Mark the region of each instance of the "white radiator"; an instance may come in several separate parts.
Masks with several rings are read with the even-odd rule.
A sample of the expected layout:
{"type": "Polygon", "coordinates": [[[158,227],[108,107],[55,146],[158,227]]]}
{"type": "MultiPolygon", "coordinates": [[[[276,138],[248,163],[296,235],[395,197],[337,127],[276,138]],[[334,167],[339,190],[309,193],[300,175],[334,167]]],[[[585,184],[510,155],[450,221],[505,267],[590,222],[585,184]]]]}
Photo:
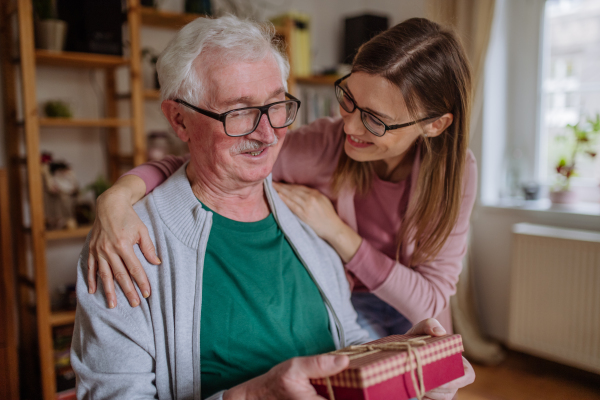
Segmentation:
{"type": "Polygon", "coordinates": [[[538,356],[594,372],[600,373],[600,233],[565,229],[522,223],[513,226],[513,238],[509,326],[509,347],[538,356]]]}

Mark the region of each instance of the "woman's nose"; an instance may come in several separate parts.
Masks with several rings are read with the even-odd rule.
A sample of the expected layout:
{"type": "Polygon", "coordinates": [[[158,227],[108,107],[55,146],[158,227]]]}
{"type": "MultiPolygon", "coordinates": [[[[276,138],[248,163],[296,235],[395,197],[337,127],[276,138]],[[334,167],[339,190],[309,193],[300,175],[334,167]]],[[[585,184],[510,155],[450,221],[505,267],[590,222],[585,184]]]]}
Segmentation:
{"type": "Polygon", "coordinates": [[[344,110],[340,108],[340,111],[345,124],[344,131],[348,134],[358,136],[364,135],[366,133],[366,129],[361,119],[361,112],[356,109],[351,113],[349,113],[344,110]]]}

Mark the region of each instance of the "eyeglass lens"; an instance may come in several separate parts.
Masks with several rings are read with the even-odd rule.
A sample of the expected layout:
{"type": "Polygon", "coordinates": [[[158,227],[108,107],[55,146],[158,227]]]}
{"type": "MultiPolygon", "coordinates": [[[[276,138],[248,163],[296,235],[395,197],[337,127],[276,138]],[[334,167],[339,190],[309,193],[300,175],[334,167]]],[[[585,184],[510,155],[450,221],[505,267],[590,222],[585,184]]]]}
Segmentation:
{"type": "MultiPolygon", "coordinates": [[[[385,125],[378,119],[369,113],[365,112],[361,110],[361,119],[366,128],[376,136],[381,136],[385,133],[386,129],[385,125]]],[[[348,95],[344,90],[339,87],[336,87],[336,97],[340,105],[346,112],[351,113],[356,109],[356,105],[352,99],[348,95]]]]}
{"type": "MultiPolygon", "coordinates": [[[[239,136],[248,134],[255,130],[260,121],[261,111],[257,108],[249,108],[228,113],[225,119],[225,129],[229,135],[239,136]]],[[[298,106],[296,102],[292,101],[287,101],[272,105],[268,110],[268,118],[271,125],[275,129],[287,127],[293,123],[296,117],[298,106]]]]}

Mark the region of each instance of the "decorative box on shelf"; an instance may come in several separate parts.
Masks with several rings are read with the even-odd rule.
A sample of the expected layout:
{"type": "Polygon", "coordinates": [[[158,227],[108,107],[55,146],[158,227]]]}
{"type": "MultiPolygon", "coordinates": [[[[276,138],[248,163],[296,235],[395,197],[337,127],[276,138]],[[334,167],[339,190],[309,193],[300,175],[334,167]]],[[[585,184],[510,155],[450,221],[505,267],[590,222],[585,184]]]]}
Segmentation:
{"type": "Polygon", "coordinates": [[[394,335],[361,345],[348,347],[331,353],[348,355],[350,359],[349,367],[336,375],[323,379],[312,379],[311,382],[319,394],[328,400],[382,400],[386,399],[403,400],[414,398],[421,398],[424,393],[460,377],[464,375],[462,356],[463,348],[461,335],[448,335],[437,337],[418,335],[394,335]]]}

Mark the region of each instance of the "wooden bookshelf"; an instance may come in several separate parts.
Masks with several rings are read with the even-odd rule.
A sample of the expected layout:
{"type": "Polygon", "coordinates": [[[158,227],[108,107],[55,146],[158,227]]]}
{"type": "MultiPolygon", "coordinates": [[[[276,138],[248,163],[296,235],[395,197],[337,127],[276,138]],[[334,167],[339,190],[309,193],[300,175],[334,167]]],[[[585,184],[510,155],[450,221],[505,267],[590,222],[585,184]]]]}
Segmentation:
{"type": "Polygon", "coordinates": [[[145,89],[144,91],[144,95],[145,99],[152,100],[156,100],[160,99],[160,90],[154,89],[145,89]]]}
{"type": "Polygon", "coordinates": [[[79,127],[124,127],[132,125],[132,121],[128,119],[109,118],[97,119],[82,119],[60,118],[40,118],[39,120],[40,126],[47,127],[70,127],[74,128],[79,127]]]}
{"type": "Polygon", "coordinates": [[[47,240],[56,240],[76,238],[85,238],[88,234],[92,226],[82,226],[74,229],[70,229],[50,230],[45,231],[45,236],[47,240]]]}
{"type": "Polygon", "coordinates": [[[16,245],[16,264],[18,268],[21,327],[21,347],[34,354],[36,347],[38,353],[23,361],[28,368],[34,368],[39,361],[41,380],[41,393],[29,393],[45,400],[54,400],[56,396],[56,381],[52,327],[73,323],[75,316],[73,311],[51,312],[48,278],[54,272],[46,257],[46,250],[50,241],[85,237],[89,232],[89,226],[68,230],[47,231],[45,223],[44,194],[41,159],[40,130],[45,127],[70,128],[103,128],[107,133],[103,137],[106,141],[109,175],[113,180],[120,175],[120,161],[126,160],[130,164],[138,165],[145,161],[145,137],[143,123],[143,106],[144,96],[141,79],[141,17],[139,0],[127,0],[127,23],[130,57],[61,51],[54,52],[35,48],[32,0],[0,1],[0,43],[3,72],[3,89],[7,159],[20,161],[8,165],[11,178],[10,195],[16,200],[11,203],[14,219],[13,234],[16,245]],[[106,109],[103,118],[92,119],[78,118],[45,118],[41,116],[37,91],[37,66],[69,68],[102,69],[104,74],[106,109]],[[116,72],[118,68],[128,69],[130,118],[119,118],[116,93],[117,85],[116,72]],[[131,150],[125,155],[121,143],[121,127],[128,127],[131,150]],[[29,228],[22,227],[23,215],[29,215],[29,228]],[[22,115],[22,121],[16,120],[17,115],[22,115]],[[17,69],[21,79],[17,79],[17,69]]]}
{"type": "Polygon", "coordinates": [[[299,84],[325,85],[333,86],[336,80],[340,78],[339,76],[331,75],[315,75],[317,76],[301,77],[297,77],[295,81],[299,84]]]}
{"type": "Polygon", "coordinates": [[[117,56],[97,54],[72,52],[55,52],[46,50],[36,49],[35,52],[35,60],[37,65],[43,65],[61,67],[88,68],[113,68],[129,64],[129,59],[123,57],[117,56]]]}
{"type": "Polygon", "coordinates": [[[196,19],[200,17],[204,17],[204,15],[198,14],[185,14],[166,11],[158,10],[152,7],[141,7],[141,20],[143,25],[169,29],[179,29],[196,19]]]}
{"type": "Polygon", "coordinates": [[[55,312],[51,312],[49,320],[51,327],[64,325],[71,324],[75,321],[75,317],[76,313],[75,311],[59,311],[55,312]]]}
{"type": "Polygon", "coordinates": [[[18,324],[15,312],[17,299],[14,286],[13,239],[11,232],[10,197],[8,178],[6,170],[0,168],[0,398],[8,400],[17,400],[19,396],[19,367],[17,329],[18,324]]]}

